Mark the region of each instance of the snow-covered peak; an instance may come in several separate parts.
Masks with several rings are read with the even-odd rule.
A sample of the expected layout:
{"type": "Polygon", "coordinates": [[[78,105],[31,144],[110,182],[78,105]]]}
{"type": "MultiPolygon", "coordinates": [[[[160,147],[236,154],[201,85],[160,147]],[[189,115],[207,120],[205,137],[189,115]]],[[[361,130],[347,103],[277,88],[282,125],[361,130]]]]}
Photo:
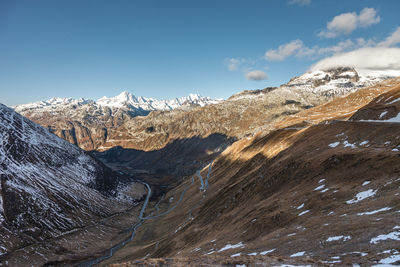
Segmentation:
{"type": "Polygon", "coordinates": [[[144,112],[148,112],[157,110],[161,110],[165,111],[177,108],[195,105],[203,106],[220,102],[222,100],[214,100],[208,97],[203,97],[198,94],[190,94],[189,96],[185,97],[176,98],[168,100],[159,100],[151,98],[142,97],[142,96],[137,97],[129,92],[128,91],[124,91],[115,97],[108,97],[104,96],[96,101],[83,99],[83,98],[78,99],[66,98],[53,98],[46,101],[42,101],[20,105],[14,107],[16,111],[21,113],[38,111],[39,112],[45,111],[49,112],[62,109],[76,108],[76,106],[83,106],[87,104],[90,104],[98,108],[108,107],[109,108],[124,109],[141,115],[144,112]]]}
{"type": "Polygon", "coordinates": [[[114,97],[109,98],[105,96],[97,100],[96,102],[98,105],[112,107],[121,107],[132,104],[139,104],[139,102],[137,98],[132,94],[126,91],[124,91],[118,95],[114,97]]]}
{"type": "Polygon", "coordinates": [[[305,73],[301,76],[292,78],[288,83],[281,87],[299,91],[309,91],[318,94],[333,96],[340,95],[345,95],[366,86],[369,86],[388,78],[396,77],[395,73],[387,72],[381,73],[383,72],[376,73],[365,71],[365,70],[361,72],[351,67],[339,67],[331,69],[321,70],[316,69],[305,73]]]}

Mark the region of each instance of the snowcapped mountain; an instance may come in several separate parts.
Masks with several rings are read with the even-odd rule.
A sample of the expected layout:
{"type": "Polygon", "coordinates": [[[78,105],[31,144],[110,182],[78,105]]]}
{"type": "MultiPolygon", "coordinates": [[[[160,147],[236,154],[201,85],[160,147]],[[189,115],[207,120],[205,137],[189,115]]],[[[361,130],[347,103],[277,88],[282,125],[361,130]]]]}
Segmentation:
{"type": "Polygon", "coordinates": [[[332,99],[334,97],[347,95],[360,89],[380,82],[386,79],[396,77],[400,75],[400,73],[391,71],[377,71],[359,70],[349,67],[339,67],[337,68],[324,70],[316,69],[311,70],[298,77],[294,77],[287,83],[275,88],[266,88],[262,90],[247,90],[234,95],[229,99],[254,98],[266,94],[275,89],[279,89],[281,91],[286,91],[303,96],[304,98],[315,97],[319,97],[332,99]]]}
{"type": "MultiPolygon", "coordinates": [[[[201,107],[220,102],[220,100],[214,100],[208,97],[203,97],[197,94],[191,94],[186,97],[177,98],[169,100],[158,100],[150,98],[140,97],[136,97],[130,93],[125,91],[117,96],[109,98],[103,97],[96,101],[83,99],[61,98],[53,98],[49,100],[15,106],[14,109],[18,112],[39,124],[46,127],[52,132],[64,139],[85,149],[90,150],[96,149],[103,144],[110,134],[110,130],[121,126],[126,121],[138,116],[143,116],[147,115],[152,111],[168,111],[176,109],[186,110],[195,107],[201,107]]],[[[118,138],[123,137],[127,133],[118,131],[118,138]]]]}
{"type": "Polygon", "coordinates": [[[203,106],[220,102],[219,100],[214,100],[208,97],[203,97],[198,94],[191,94],[187,97],[183,97],[167,100],[159,100],[151,98],[141,97],[137,97],[126,91],[125,91],[116,96],[109,98],[105,96],[96,101],[92,100],[87,100],[82,98],[78,99],[66,98],[53,98],[46,101],[42,101],[14,106],[16,111],[21,113],[34,112],[55,112],[61,109],[75,109],[87,105],[92,106],[99,110],[106,108],[117,109],[123,109],[134,115],[145,115],[151,111],[159,110],[166,111],[178,108],[182,108],[192,106],[203,106]]]}
{"type": "Polygon", "coordinates": [[[54,237],[78,227],[83,227],[92,221],[125,209],[129,206],[128,202],[117,201],[113,196],[122,178],[119,174],[112,171],[77,147],[51,133],[47,130],[17,113],[12,109],[0,104],[0,255],[31,243],[54,237]]]}
{"type": "Polygon", "coordinates": [[[337,68],[324,70],[315,70],[307,72],[301,76],[292,78],[287,84],[280,86],[294,90],[308,91],[316,94],[320,94],[326,96],[332,96],[345,95],[353,92],[363,87],[372,85],[386,79],[396,77],[393,73],[386,73],[362,72],[350,67],[341,67],[337,68]]]}

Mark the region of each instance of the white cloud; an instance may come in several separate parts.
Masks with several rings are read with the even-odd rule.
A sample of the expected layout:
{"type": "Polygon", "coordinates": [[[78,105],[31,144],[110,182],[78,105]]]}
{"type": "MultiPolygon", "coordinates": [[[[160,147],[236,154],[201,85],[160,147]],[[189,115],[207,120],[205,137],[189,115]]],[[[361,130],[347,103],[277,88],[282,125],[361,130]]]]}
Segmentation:
{"type": "Polygon", "coordinates": [[[400,27],[398,27],[394,33],[389,36],[383,41],[378,44],[378,46],[387,47],[393,46],[399,44],[400,44],[400,27]]]}
{"type": "Polygon", "coordinates": [[[240,60],[236,58],[229,58],[227,61],[227,65],[229,70],[231,71],[235,71],[239,69],[238,68],[240,64],[240,60]]]}
{"type": "Polygon", "coordinates": [[[376,10],[373,8],[364,8],[360,13],[358,17],[359,26],[362,27],[368,27],[372,25],[380,22],[380,18],[377,14],[376,10]]]}
{"type": "Polygon", "coordinates": [[[321,47],[317,46],[311,47],[307,47],[301,40],[297,39],[285,44],[279,46],[277,50],[269,49],[265,54],[265,59],[271,61],[281,61],[291,56],[300,57],[306,57],[317,58],[323,56],[339,53],[353,49],[362,47],[368,44],[372,45],[372,40],[366,40],[362,38],[358,38],[355,43],[349,39],[342,41],[335,45],[326,47],[321,47]]]}
{"type": "Polygon", "coordinates": [[[320,70],[324,70],[333,68],[343,66],[353,67],[362,72],[367,70],[370,71],[400,71],[400,48],[370,47],[355,50],[350,52],[338,54],[324,59],[320,61],[313,65],[310,69],[311,71],[320,70]]]}
{"type": "Polygon", "coordinates": [[[288,57],[298,53],[302,50],[304,46],[302,41],[298,39],[285,44],[279,46],[277,50],[269,50],[265,53],[265,57],[267,60],[274,61],[281,61],[287,58],[288,57]]]}
{"type": "Polygon", "coordinates": [[[353,31],[360,27],[368,27],[372,25],[380,22],[380,18],[377,14],[376,10],[373,8],[364,8],[359,15],[355,12],[344,13],[336,16],[330,21],[327,24],[327,29],[320,32],[319,35],[321,37],[332,38],[336,37],[340,35],[344,35],[352,33],[353,31]]]}
{"type": "Polygon", "coordinates": [[[288,3],[290,5],[295,5],[306,6],[311,4],[311,0],[288,0],[287,4],[288,3]]]}
{"type": "Polygon", "coordinates": [[[268,76],[267,75],[264,71],[258,70],[254,70],[249,72],[245,75],[248,80],[251,80],[258,81],[267,79],[268,76]]]}

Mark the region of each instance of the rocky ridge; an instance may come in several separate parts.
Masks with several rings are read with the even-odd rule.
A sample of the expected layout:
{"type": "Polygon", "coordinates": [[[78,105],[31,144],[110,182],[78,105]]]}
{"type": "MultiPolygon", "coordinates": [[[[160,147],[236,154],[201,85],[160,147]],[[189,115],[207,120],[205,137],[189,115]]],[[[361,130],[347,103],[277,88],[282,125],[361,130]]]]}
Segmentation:
{"type": "MultiPolygon", "coordinates": [[[[136,115],[146,115],[151,108],[144,108],[152,102],[143,98],[137,98],[125,93],[110,99],[101,99],[94,103],[83,100],[67,100],[68,104],[53,104],[54,101],[64,103],[66,100],[56,100],[40,104],[40,109],[36,103],[33,109],[31,104],[14,107],[25,116],[42,125],[60,137],[87,150],[98,150],[102,151],[117,146],[148,151],[162,148],[174,140],[188,138],[195,136],[205,137],[213,133],[223,134],[230,138],[240,138],[258,131],[269,129],[270,125],[288,115],[294,114],[302,110],[325,103],[335,98],[351,93],[365,86],[378,82],[384,78],[371,77],[360,75],[353,68],[339,68],[334,70],[324,71],[314,71],[293,79],[288,83],[277,88],[267,88],[262,90],[246,91],[234,95],[226,101],[218,103],[209,99],[203,99],[198,96],[190,96],[191,102],[199,105],[188,109],[174,108],[174,104],[168,104],[169,109],[163,105],[152,105],[154,111],[145,117],[136,115]],[[139,103],[143,113],[139,110],[132,113],[129,109],[119,108],[120,104],[114,103],[139,103]],[[147,103],[144,107],[141,103],[147,103]]],[[[177,99],[176,102],[182,104],[186,101],[177,99]]]]}

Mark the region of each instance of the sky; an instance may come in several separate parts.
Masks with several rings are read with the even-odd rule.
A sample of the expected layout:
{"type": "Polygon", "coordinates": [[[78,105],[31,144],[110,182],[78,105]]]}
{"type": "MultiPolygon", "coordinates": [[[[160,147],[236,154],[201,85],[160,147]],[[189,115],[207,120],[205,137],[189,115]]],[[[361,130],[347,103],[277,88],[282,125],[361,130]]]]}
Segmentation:
{"type": "Polygon", "coordinates": [[[0,102],[10,106],[57,97],[97,99],[103,96],[114,96],[125,90],[139,96],[167,99],[195,93],[214,98],[226,98],[233,94],[246,89],[256,89],[283,84],[293,77],[319,66],[332,66],[350,58],[352,62],[345,62],[360,68],[400,69],[400,19],[398,13],[400,9],[400,0],[375,1],[367,0],[205,0],[198,1],[176,0],[119,0],[113,1],[91,0],[0,0],[0,102]],[[366,63],[365,55],[376,55],[366,63]],[[346,53],[353,53],[349,58],[346,53]]]}

